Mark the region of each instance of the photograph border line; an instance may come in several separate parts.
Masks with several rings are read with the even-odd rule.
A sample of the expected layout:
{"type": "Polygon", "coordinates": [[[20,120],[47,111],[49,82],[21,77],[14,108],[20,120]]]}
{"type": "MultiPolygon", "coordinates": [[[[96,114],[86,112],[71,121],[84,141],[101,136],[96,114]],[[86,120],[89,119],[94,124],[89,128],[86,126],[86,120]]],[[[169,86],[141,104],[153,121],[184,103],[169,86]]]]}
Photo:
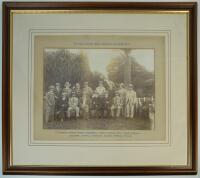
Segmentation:
{"type": "MultiPolygon", "coordinates": [[[[28,106],[29,104],[28,111],[28,130],[29,128],[28,135],[28,145],[31,146],[73,146],[100,147],[98,146],[107,147],[116,147],[115,145],[120,146],[117,144],[124,144],[119,147],[140,147],[144,145],[145,146],[170,146],[171,144],[171,135],[170,130],[171,130],[170,126],[171,114],[170,104],[171,100],[171,77],[170,73],[171,69],[171,43],[170,45],[171,37],[171,31],[169,30],[141,30],[143,31],[131,29],[133,30],[131,30],[113,29],[91,29],[52,29],[31,29],[29,30],[28,59],[28,76],[29,80],[28,85],[29,90],[28,93],[28,106]],[[117,143],[108,143],[108,141],[102,141],[103,143],[96,142],[92,143],[93,142],[89,143],[86,141],[81,141],[85,143],[81,143],[77,140],[76,143],[63,141],[59,141],[59,143],[58,143],[51,141],[47,141],[51,143],[39,143],[36,141],[33,142],[33,134],[32,127],[33,123],[31,114],[32,114],[31,110],[32,106],[31,104],[32,82],[32,70],[33,60],[34,40],[34,35],[41,34],[45,34],[43,33],[50,35],[54,34],[59,33],[59,36],[64,35],[71,34],[73,33],[76,34],[92,33],[96,35],[100,35],[105,33],[109,34],[112,33],[131,34],[140,33],[145,36],[145,33],[152,33],[152,35],[156,35],[156,33],[163,33],[167,35],[168,49],[168,60],[166,60],[168,63],[168,73],[169,77],[168,86],[168,93],[169,99],[168,106],[169,116],[167,120],[166,118],[166,128],[168,127],[168,129],[166,129],[167,134],[167,142],[165,141],[160,141],[156,142],[152,141],[147,141],[151,143],[148,143],[144,141],[120,141],[114,141],[117,143]],[[63,30],[62,34],[59,32],[63,30]]],[[[90,48],[93,49],[106,49],[104,48],[90,48]]],[[[73,46],[71,49],[75,49],[73,46]]],[[[83,48],[81,49],[85,49],[87,48],[83,48]]],[[[114,49],[116,48],[111,48],[114,49]]],[[[155,64],[155,59],[154,62],[155,64]]],[[[154,77],[155,79],[155,74],[154,77]]]]}

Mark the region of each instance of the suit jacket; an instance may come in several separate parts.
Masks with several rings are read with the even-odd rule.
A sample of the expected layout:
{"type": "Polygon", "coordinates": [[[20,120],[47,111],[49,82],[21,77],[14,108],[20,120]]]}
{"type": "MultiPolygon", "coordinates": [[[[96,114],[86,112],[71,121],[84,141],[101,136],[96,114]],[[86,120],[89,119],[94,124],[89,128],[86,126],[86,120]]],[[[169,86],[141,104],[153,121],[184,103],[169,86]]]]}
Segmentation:
{"type": "Polygon", "coordinates": [[[78,98],[76,97],[71,97],[69,100],[69,107],[77,107],[79,102],[78,103],[78,98]]]}
{"type": "Polygon", "coordinates": [[[129,104],[134,105],[136,103],[137,99],[136,92],[133,90],[129,90],[128,92],[127,90],[125,101],[126,105],[129,104]]]}
{"type": "Polygon", "coordinates": [[[46,102],[47,106],[50,106],[48,107],[53,106],[55,105],[55,96],[53,92],[47,92],[46,95],[46,102]]]}
{"type": "Polygon", "coordinates": [[[113,99],[113,105],[116,107],[121,107],[122,105],[122,100],[119,96],[115,96],[113,99]]]}
{"type": "Polygon", "coordinates": [[[101,96],[104,95],[106,91],[104,87],[103,86],[99,86],[96,88],[96,92],[99,93],[97,94],[101,96]]]}
{"type": "Polygon", "coordinates": [[[61,89],[57,90],[56,88],[55,90],[55,95],[57,98],[61,97],[62,91],[61,89]]]}
{"type": "Polygon", "coordinates": [[[84,87],[83,90],[83,95],[85,95],[89,98],[92,97],[93,91],[90,87],[84,87]]]}

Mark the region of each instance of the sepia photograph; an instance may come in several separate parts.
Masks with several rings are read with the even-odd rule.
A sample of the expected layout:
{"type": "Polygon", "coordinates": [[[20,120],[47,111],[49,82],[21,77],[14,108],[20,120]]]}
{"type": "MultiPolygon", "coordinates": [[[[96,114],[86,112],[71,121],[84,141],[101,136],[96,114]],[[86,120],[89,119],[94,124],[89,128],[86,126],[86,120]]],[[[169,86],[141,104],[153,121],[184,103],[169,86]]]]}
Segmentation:
{"type": "Polygon", "coordinates": [[[6,175],[91,175],[97,176],[124,175],[193,175],[198,173],[198,121],[197,42],[197,12],[199,8],[195,2],[76,2],[9,2],[2,2],[2,27],[3,31],[2,40],[2,134],[2,173],[6,175]]]}
{"type": "Polygon", "coordinates": [[[44,76],[43,80],[44,85],[43,90],[44,95],[43,110],[44,119],[43,125],[44,129],[58,129],[103,130],[154,130],[155,95],[154,62],[154,49],[131,49],[127,48],[123,49],[58,49],[46,48],[44,51],[44,76]]]}

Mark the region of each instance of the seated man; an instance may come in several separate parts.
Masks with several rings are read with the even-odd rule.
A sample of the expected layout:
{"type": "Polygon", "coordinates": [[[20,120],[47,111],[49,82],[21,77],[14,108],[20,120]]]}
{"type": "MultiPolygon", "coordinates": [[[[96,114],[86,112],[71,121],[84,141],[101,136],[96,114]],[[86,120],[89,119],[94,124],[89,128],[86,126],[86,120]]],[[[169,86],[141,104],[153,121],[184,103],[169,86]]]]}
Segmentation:
{"type": "Polygon", "coordinates": [[[80,110],[78,106],[79,102],[78,98],[76,97],[74,92],[73,91],[72,96],[69,100],[69,101],[68,105],[69,103],[68,111],[68,118],[72,117],[71,116],[71,112],[75,112],[76,119],[78,116],[79,118],[79,112],[80,110]]]}
{"type": "Polygon", "coordinates": [[[119,117],[120,115],[120,114],[122,107],[122,99],[120,97],[118,91],[117,93],[116,91],[115,96],[113,99],[113,103],[111,107],[111,116],[114,117],[119,117]],[[116,115],[115,113],[116,111],[116,115]]]}

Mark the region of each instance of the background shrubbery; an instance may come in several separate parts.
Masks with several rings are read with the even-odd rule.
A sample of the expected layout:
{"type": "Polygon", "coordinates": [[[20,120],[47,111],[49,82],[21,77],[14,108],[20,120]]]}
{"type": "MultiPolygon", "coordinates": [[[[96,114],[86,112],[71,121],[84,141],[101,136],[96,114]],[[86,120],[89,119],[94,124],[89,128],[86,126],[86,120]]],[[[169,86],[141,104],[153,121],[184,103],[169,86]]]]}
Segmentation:
{"type": "MultiPolygon", "coordinates": [[[[79,53],[72,53],[65,49],[60,49],[56,50],[49,51],[44,53],[44,90],[46,91],[49,85],[55,85],[58,81],[62,87],[67,80],[73,85],[78,82],[82,85],[86,81],[88,81],[90,86],[94,89],[98,84],[98,80],[103,80],[106,78],[100,73],[91,71],[87,55],[81,52],[79,53]]],[[[149,72],[142,66],[135,61],[134,58],[129,58],[131,67],[131,83],[133,84],[138,96],[140,97],[149,96],[154,96],[155,83],[154,78],[154,72],[149,72]]],[[[116,87],[117,86],[124,81],[124,72],[127,66],[125,60],[126,56],[119,56],[116,58],[111,60],[110,64],[107,67],[108,75],[108,79],[114,82],[116,87]]]]}

